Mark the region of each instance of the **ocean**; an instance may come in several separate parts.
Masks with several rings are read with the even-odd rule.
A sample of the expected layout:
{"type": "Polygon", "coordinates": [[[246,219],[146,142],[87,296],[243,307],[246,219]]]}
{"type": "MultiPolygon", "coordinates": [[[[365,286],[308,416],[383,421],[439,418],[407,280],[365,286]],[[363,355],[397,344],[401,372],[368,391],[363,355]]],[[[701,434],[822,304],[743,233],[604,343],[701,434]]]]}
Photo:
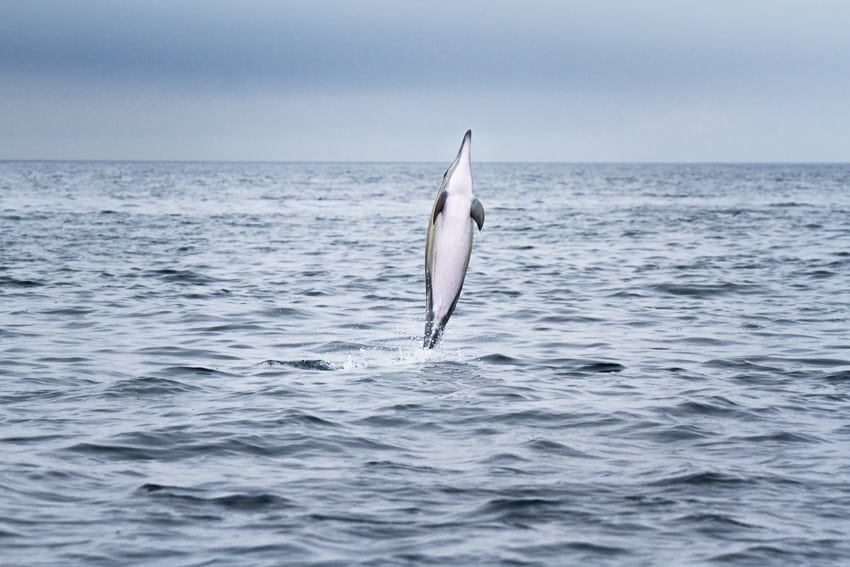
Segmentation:
{"type": "Polygon", "coordinates": [[[424,322],[424,250],[428,215],[446,163],[0,162],[0,563],[7,565],[138,564],[199,565],[837,565],[850,558],[850,165],[473,164],[475,193],[486,209],[486,224],[476,236],[463,293],[438,350],[421,349],[424,322]]]}

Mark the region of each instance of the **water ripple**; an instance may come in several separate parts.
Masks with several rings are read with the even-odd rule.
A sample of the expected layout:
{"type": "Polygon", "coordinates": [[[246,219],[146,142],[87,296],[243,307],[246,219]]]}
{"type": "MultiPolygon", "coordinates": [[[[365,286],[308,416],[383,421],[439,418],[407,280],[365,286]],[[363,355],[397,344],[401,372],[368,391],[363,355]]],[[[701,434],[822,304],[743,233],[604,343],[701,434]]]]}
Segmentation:
{"type": "Polygon", "coordinates": [[[464,288],[440,349],[422,350],[424,219],[444,167],[433,164],[2,162],[0,166],[0,451],[0,542],[8,564],[361,564],[518,565],[841,564],[850,554],[845,528],[850,520],[849,304],[850,176],[845,165],[482,164],[476,168],[476,191],[488,209],[488,224],[476,237],[464,288]]]}

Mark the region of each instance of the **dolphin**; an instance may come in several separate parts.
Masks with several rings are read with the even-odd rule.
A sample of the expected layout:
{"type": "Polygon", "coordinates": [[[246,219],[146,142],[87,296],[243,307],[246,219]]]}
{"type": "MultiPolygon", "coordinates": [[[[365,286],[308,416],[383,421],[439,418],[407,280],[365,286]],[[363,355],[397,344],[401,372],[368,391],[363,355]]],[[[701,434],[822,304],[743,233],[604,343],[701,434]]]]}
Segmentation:
{"type": "Polygon", "coordinates": [[[484,223],[484,209],[481,203],[472,193],[472,180],[470,160],[471,144],[471,129],[465,133],[456,158],[444,174],[435,199],[429,219],[425,255],[426,297],[426,319],[423,348],[433,349],[440,341],[446,325],[454,310],[461,292],[471,253],[473,236],[473,221],[481,231],[484,223]]]}

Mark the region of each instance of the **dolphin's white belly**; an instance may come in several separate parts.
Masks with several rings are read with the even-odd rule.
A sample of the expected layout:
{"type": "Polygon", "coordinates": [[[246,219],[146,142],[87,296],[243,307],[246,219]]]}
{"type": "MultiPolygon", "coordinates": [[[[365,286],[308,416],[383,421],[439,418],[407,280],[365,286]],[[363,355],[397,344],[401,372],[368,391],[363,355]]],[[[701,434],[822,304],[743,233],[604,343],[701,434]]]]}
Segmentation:
{"type": "Polygon", "coordinates": [[[458,199],[454,203],[449,196],[443,211],[435,224],[434,245],[434,259],[431,275],[433,310],[437,319],[442,318],[450,309],[462,287],[470,256],[472,244],[473,222],[469,215],[469,200],[458,199]]]}

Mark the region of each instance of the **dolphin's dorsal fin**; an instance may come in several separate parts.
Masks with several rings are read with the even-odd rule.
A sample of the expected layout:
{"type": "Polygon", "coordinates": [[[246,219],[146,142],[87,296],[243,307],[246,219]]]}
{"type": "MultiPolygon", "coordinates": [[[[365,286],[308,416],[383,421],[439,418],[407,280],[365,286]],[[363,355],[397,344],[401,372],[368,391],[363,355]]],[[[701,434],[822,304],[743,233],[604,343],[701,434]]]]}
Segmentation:
{"type": "Polygon", "coordinates": [[[437,215],[442,212],[448,195],[447,191],[443,190],[436,199],[432,215],[431,222],[433,225],[436,221],[437,215]]]}
{"type": "Polygon", "coordinates": [[[480,232],[483,227],[485,216],[484,208],[482,204],[477,198],[473,198],[470,210],[470,215],[477,225],[480,232]]]}

